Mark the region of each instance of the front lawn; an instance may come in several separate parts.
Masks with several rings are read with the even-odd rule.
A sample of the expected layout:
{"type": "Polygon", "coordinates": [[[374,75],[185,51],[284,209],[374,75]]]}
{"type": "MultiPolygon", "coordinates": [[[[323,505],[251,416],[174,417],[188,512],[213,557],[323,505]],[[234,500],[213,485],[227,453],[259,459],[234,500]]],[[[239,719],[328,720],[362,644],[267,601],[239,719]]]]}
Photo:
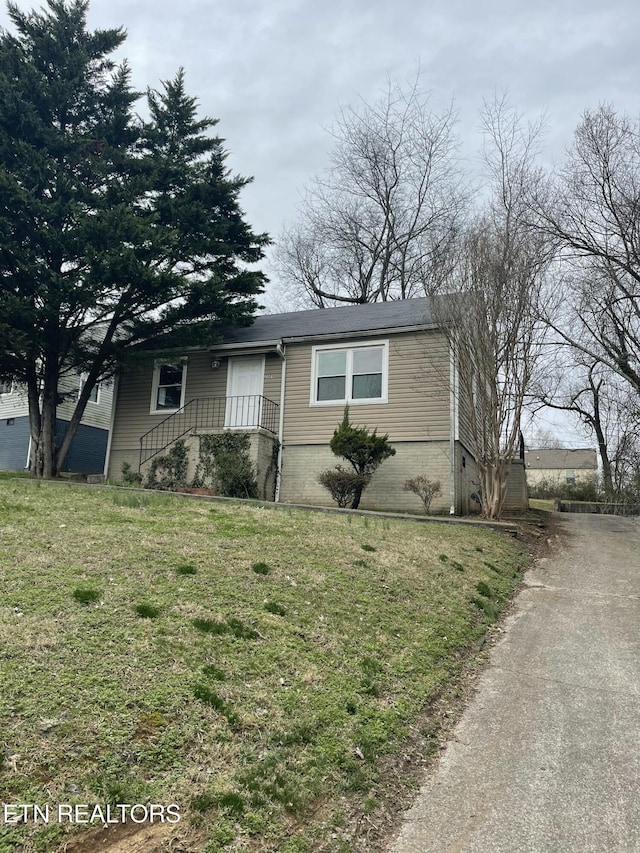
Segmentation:
{"type": "MultiPolygon", "coordinates": [[[[3,481],[0,490],[0,802],[56,807],[60,804],[177,804],[181,819],[172,827],[184,850],[301,853],[308,851],[352,851],[359,846],[354,815],[370,813],[384,784],[382,764],[397,749],[423,707],[455,679],[467,654],[497,617],[518,582],[528,554],[515,539],[483,529],[439,523],[424,524],[185,499],[174,496],[24,481],[3,481]]],[[[54,851],[79,825],[28,820],[24,825],[0,825],[0,851],[54,851]]]]}

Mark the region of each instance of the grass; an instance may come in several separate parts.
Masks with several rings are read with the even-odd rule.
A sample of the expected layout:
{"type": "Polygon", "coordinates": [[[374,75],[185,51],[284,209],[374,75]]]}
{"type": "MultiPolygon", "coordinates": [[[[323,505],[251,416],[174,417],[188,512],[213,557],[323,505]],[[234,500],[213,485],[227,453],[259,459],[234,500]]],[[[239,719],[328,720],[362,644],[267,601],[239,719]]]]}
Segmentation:
{"type": "MultiPolygon", "coordinates": [[[[109,491],[12,480],[0,483],[0,645],[3,655],[0,682],[0,798],[13,803],[178,803],[181,809],[180,832],[193,833],[202,850],[347,853],[358,843],[352,832],[385,796],[384,764],[397,752],[425,706],[457,677],[463,660],[508,600],[527,558],[517,541],[485,529],[268,509],[249,504],[210,504],[148,494],[143,502],[115,500],[109,491]],[[99,590],[99,598],[82,605],[73,593],[99,590]]],[[[33,824],[0,828],[0,851],[54,852],[77,827],[33,824]]]]}
{"type": "Polygon", "coordinates": [[[554,511],[555,505],[555,501],[552,499],[537,499],[529,498],[529,508],[533,510],[554,511]]]}

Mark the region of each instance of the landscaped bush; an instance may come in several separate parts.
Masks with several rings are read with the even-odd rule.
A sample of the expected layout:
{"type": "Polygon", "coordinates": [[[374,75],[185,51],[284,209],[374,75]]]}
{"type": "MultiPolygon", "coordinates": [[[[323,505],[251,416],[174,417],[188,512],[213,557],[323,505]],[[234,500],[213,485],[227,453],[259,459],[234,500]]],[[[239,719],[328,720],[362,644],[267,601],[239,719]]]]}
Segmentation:
{"type": "Polygon", "coordinates": [[[369,478],[346,469],[339,465],[332,469],[325,470],[318,475],[318,482],[328,490],[333,500],[342,508],[356,505],[355,503],[368,483],[369,478]]]}
{"type": "Polygon", "coordinates": [[[432,500],[442,494],[440,481],[432,481],[422,474],[406,480],[404,484],[404,491],[409,491],[417,495],[422,502],[425,513],[429,512],[430,507],[432,500]]]}
{"type": "Polygon", "coordinates": [[[353,472],[346,471],[339,466],[320,473],[318,480],[330,493],[339,506],[344,507],[351,501],[351,508],[358,508],[362,493],[369,483],[374,472],[383,461],[391,456],[395,455],[396,451],[388,442],[388,434],[378,437],[376,429],[372,433],[365,427],[354,427],[349,420],[349,407],[345,406],[342,422],[335,431],[330,443],[331,450],[335,455],[344,459],[352,465],[353,472]]]}

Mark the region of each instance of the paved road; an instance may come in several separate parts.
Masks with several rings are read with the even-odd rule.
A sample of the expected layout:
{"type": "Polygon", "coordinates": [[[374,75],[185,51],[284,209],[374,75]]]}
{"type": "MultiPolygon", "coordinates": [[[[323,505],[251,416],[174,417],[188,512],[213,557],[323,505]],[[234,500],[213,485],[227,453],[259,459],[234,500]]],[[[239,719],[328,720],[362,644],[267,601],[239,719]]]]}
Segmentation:
{"type": "Polygon", "coordinates": [[[559,517],[557,546],[527,574],[527,587],[521,592],[503,638],[492,651],[491,662],[437,769],[424,785],[389,853],[640,853],[640,520],[586,515],[559,517]]]}

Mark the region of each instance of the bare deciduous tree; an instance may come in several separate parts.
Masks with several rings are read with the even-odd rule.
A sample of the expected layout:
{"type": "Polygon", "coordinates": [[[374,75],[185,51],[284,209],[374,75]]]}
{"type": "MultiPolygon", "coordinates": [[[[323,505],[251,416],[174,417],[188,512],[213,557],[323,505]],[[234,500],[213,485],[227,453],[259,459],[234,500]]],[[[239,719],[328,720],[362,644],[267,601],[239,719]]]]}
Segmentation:
{"type": "Polygon", "coordinates": [[[600,461],[603,491],[607,498],[622,499],[634,488],[640,472],[640,410],[635,393],[621,376],[600,361],[574,347],[569,350],[565,348],[558,351],[562,357],[557,360],[554,385],[538,391],[537,395],[543,405],[553,409],[571,412],[577,415],[586,431],[596,439],[600,461]]]}
{"type": "Polygon", "coordinates": [[[389,80],[384,96],[373,104],[362,103],[359,108],[343,108],[331,132],[335,140],[329,171],[313,181],[301,206],[299,222],[283,234],[276,252],[276,262],[285,288],[299,305],[325,307],[336,304],[353,304],[424,295],[424,282],[441,276],[463,210],[463,194],[455,159],[457,144],[454,134],[455,114],[451,108],[437,115],[429,111],[428,96],[419,88],[419,76],[409,89],[389,80]]]}
{"type": "Polygon", "coordinates": [[[602,105],[596,111],[586,111],[575,133],[574,143],[552,193],[541,198],[537,192],[532,193],[532,206],[536,213],[538,226],[563,245],[564,287],[570,309],[558,317],[547,311],[546,320],[568,342],[594,360],[603,363],[621,376],[640,394],[640,121],[633,122],[610,106],[602,105]]]}
{"type": "Polygon", "coordinates": [[[539,319],[540,304],[545,294],[545,278],[554,250],[553,241],[528,223],[526,197],[540,176],[535,164],[540,124],[526,125],[504,98],[485,105],[482,116],[485,138],[484,159],[493,195],[459,244],[458,258],[452,281],[455,292],[436,301],[440,319],[455,354],[460,397],[466,404],[466,418],[481,485],[482,512],[485,517],[496,518],[500,516],[506,493],[508,473],[519,442],[524,406],[541,358],[546,329],[539,319]]]}

